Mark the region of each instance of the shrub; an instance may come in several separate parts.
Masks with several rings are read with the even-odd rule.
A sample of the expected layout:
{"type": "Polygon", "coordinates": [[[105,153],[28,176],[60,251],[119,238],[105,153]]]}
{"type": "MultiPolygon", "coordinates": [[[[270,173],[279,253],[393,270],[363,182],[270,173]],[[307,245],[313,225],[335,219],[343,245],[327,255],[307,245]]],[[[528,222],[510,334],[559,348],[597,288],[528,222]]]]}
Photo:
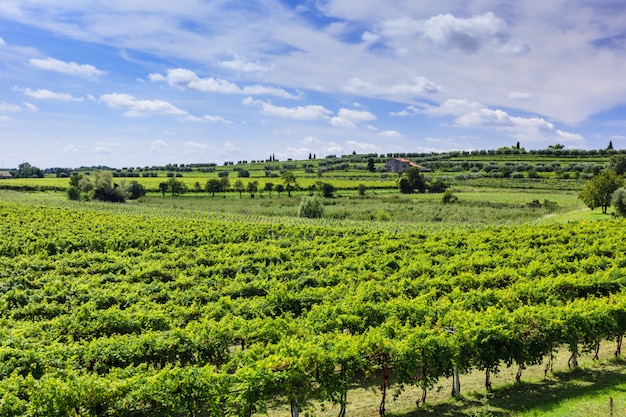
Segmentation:
{"type": "Polygon", "coordinates": [[[314,196],[304,197],[300,204],[298,213],[299,217],[312,218],[319,218],[323,217],[324,213],[324,207],[322,203],[319,199],[314,196]]]}
{"type": "Polygon", "coordinates": [[[80,198],[81,193],[80,189],[74,186],[70,186],[67,190],[67,194],[69,199],[75,201],[79,200],[80,198]]]}
{"type": "Polygon", "coordinates": [[[455,196],[451,190],[447,189],[443,194],[442,201],[443,204],[451,204],[456,203],[458,202],[458,198],[456,195],[455,196]]]}
{"type": "Polygon", "coordinates": [[[612,193],[611,200],[611,204],[615,209],[617,214],[623,217],[626,217],[626,188],[619,188],[612,193]]]}

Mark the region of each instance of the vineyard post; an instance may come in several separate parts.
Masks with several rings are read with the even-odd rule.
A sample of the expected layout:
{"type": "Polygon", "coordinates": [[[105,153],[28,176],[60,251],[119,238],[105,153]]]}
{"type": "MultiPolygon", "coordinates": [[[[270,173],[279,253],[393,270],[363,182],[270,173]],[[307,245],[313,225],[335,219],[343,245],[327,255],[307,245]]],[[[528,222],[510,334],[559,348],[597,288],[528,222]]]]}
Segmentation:
{"type": "MultiPolygon", "coordinates": [[[[452,374],[453,378],[453,385],[451,395],[455,398],[459,398],[460,396],[460,388],[461,390],[458,368],[456,364],[453,364],[453,370],[452,374]]],[[[455,335],[457,331],[455,326],[451,326],[453,327],[446,327],[445,330],[449,333],[453,335],[455,335]]]]}

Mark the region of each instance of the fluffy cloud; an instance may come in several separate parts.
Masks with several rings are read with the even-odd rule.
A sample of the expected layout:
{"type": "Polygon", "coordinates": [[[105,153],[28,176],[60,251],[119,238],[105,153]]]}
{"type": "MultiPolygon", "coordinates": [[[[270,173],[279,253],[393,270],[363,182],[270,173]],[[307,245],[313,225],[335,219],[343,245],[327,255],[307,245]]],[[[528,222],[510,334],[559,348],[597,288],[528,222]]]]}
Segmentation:
{"type": "MultiPolygon", "coordinates": [[[[506,22],[491,12],[473,16],[469,18],[461,18],[449,13],[437,15],[426,20],[417,20],[405,16],[400,18],[384,20],[375,27],[375,31],[388,40],[393,43],[398,40],[422,37],[429,40],[438,47],[470,53],[474,53],[485,48],[490,48],[502,54],[522,54],[528,51],[528,47],[525,43],[518,40],[509,40],[509,29],[506,22]]],[[[372,35],[367,36],[371,39],[372,35]]]]}
{"type": "Polygon", "coordinates": [[[32,90],[28,88],[21,89],[17,87],[13,89],[17,91],[22,91],[25,95],[36,99],[43,100],[52,100],[68,102],[80,102],[84,101],[84,97],[75,97],[67,93],[63,93],[55,92],[45,89],[32,90]]]}
{"type": "Polygon", "coordinates": [[[260,106],[263,114],[271,116],[275,116],[299,120],[314,120],[327,119],[333,112],[319,105],[313,105],[293,107],[284,107],[276,106],[270,103],[264,102],[260,100],[255,100],[250,97],[243,100],[243,103],[247,105],[255,105],[260,106]]]}
{"type": "Polygon", "coordinates": [[[274,68],[271,66],[267,66],[254,62],[248,61],[241,57],[231,50],[229,52],[233,59],[228,61],[221,61],[219,64],[223,67],[239,72],[263,72],[272,70],[274,68]]]}
{"type": "Polygon", "coordinates": [[[105,94],[100,97],[100,101],[112,108],[127,109],[122,115],[129,117],[133,117],[151,114],[156,114],[182,116],[188,116],[187,112],[176,107],[168,102],[160,100],[137,100],[132,95],[114,93],[112,94],[105,94]]]}
{"type": "Polygon", "coordinates": [[[346,141],[346,147],[350,149],[362,151],[360,152],[374,152],[379,150],[380,148],[374,144],[362,142],[354,141],[346,141]]]}
{"type": "Polygon", "coordinates": [[[165,141],[161,140],[156,140],[152,142],[150,146],[150,152],[157,152],[161,150],[169,147],[169,146],[165,141]]]}
{"type": "Polygon", "coordinates": [[[259,85],[240,86],[227,80],[210,77],[201,78],[194,72],[190,70],[181,68],[167,70],[167,75],[153,73],[147,77],[152,81],[165,81],[171,86],[183,89],[191,89],[208,93],[232,94],[251,95],[267,95],[285,98],[297,98],[282,88],[259,85]]]}
{"type": "Polygon", "coordinates": [[[585,139],[580,135],[567,132],[558,129],[551,123],[540,117],[529,117],[513,116],[500,109],[490,109],[479,103],[466,100],[450,99],[438,106],[434,106],[422,104],[408,107],[404,110],[392,115],[403,116],[414,114],[424,114],[436,117],[455,116],[454,125],[458,127],[471,128],[482,128],[505,132],[516,139],[530,142],[553,141],[576,143],[582,143],[585,139]]]}
{"type": "Polygon", "coordinates": [[[404,136],[399,132],[395,130],[384,130],[379,133],[379,135],[384,137],[391,138],[400,138],[404,136]]]}
{"type": "Polygon", "coordinates": [[[20,106],[2,101],[0,101],[0,111],[17,111],[21,110],[20,106]]]}
{"type": "Polygon", "coordinates": [[[362,80],[358,78],[351,78],[344,89],[347,92],[380,97],[391,96],[400,96],[409,97],[422,96],[435,93],[441,90],[441,87],[424,77],[416,77],[411,84],[399,84],[384,86],[379,86],[362,80]]]}
{"type": "Polygon", "coordinates": [[[337,116],[332,118],[330,122],[333,126],[338,127],[355,128],[357,123],[369,121],[376,120],[376,116],[368,111],[364,111],[341,108],[339,111],[337,116]]]}
{"type": "Polygon", "coordinates": [[[40,59],[34,58],[30,59],[30,63],[34,66],[38,68],[75,76],[90,77],[96,77],[105,74],[105,72],[100,70],[93,66],[88,64],[80,64],[73,62],[65,62],[49,57],[44,59],[40,59]]]}

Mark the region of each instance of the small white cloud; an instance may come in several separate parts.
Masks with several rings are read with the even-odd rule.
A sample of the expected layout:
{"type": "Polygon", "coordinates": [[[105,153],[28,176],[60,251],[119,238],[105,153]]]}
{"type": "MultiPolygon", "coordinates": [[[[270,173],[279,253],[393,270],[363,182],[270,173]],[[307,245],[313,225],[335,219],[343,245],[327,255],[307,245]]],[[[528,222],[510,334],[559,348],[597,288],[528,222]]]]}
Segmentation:
{"type": "Polygon", "coordinates": [[[512,91],[506,96],[510,99],[517,100],[528,100],[533,98],[533,96],[531,93],[525,92],[512,91]]]}
{"type": "Polygon", "coordinates": [[[6,46],[6,44],[2,37],[0,37],[0,46],[6,46]]]}
{"type": "Polygon", "coordinates": [[[346,148],[354,150],[358,150],[362,152],[368,151],[370,152],[375,151],[379,149],[376,145],[368,143],[361,142],[355,141],[346,141],[346,148]]]}
{"type": "Polygon", "coordinates": [[[0,111],[8,111],[13,112],[21,110],[20,106],[2,101],[0,101],[0,111]]]}
{"type": "Polygon", "coordinates": [[[395,96],[405,96],[413,97],[436,93],[440,91],[441,87],[424,77],[416,77],[413,84],[399,84],[383,86],[379,86],[365,81],[358,78],[351,78],[343,89],[348,92],[382,97],[395,96]]]}
{"type": "Polygon", "coordinates": [[[369,121],[376,120],[376,116],[373,114],[367,111],[354,110],[342,108],[339,111],[337,116],[331,119],[331,124],[336,127],[355,128],[357,123],[369,121]]]}
{"type": "Polygon", "coordinates": [[[273,69],[273,67],[263,65],[256,62],[251,62],[246,60],[235,53],[234,51],[230,50],[229,53],[233,58],[232,60],[228,61],[223,61],[219,63],[222,67],[228,68],[235,71],[244,72],[264,72],[269,71],[273,69]]]}
{"type": "Polygon", "coordinates": [[[384,137],[391,138],[400,138],[404,136],[399,132],[395,130],[384,130],[386,131],[381,131],[379,134],[384,137]]]}
{"type": "Polygon", "coordinates": [[[193,142],[189,141],[184,143],[185,147],[192,150],[197,151],[209,150],[210,149],[210,145],[201,143],[193,142]]]}
{"type": "Polygon", "coordinates": [[[322,142],[317,138],[313,136],[309,136],[303,139],[303,143],[308,144],[318,144],[322,142]]]}
{"type": "Polygon", "coordinates": [[[361,35],[361,39],[366,43],[368,43],[368,44],[377,42],[380,38],[380,36],[371,32],[367,31],[361,35]]]}
{"type": "Polygon", "coordinates": [[[209,115],[204,115],[202,118],[202,120],[215,123],[215,122],[219,122],[229,124],[233,123],[232,122],[232,121],[225,119],[219,116],[209,115]]]}
{"type": "Polygon", "coordinates": [[[152,142],[150,146],[150,152],[157,152],[169,146],[165,141],[161,140],[156,140],[152,142]]]}
{"type": "Polygon", "coordinates": [[[68,102],[80,102],[84,101],[84,97],[75,97],[67,93],[63,93],[55,92],[48,90],[44,89],[32,90],[29,88],[20,89],[15,86],[14,90],[23,92],[27,96],[37,99],[42,100],[52,100],[68,102]]]}
{"type": "Polygon", "coordinates": [[[243,104],[260,106],[263,114],[271,116],[276,116],[299,120],[319,120],[328,119],[333,112],[319,105],[314,105],[291,107],[285,107],[275,106],[272,104],[259,100],[255,100],[250,97],[243,100],[243,104]]]}
{"type": "Polygon", "coordinates": [[[100,96],[100,101],[112,108],[128,109],[123,114],[124,116],[133,117],[151,114],[156,114],[182,116],[188,116],[187,112],[176,107],[168,102],[160,100],[136,100],[133,96],[126,94],[113,93],[100,96]]]}
{"type": "Polygon", "coordinates": [[[100,70],[93,66],[88,64],[80,64],[73,62],[65,62],[49,57],[45,59],[40,59],[34,58],[30,59],[30,63],[34,66],[41,69],[48,70],[70,75],[86,77],[96,77],[105,74],[105,72],[100,70]]]}
{"type": "Polygon", "coordinates": [[[95,148],[95,152],[100,155],[110,155],[112,154],[111,150],[105,147],[99,146],[98,146],[95,148]]]}
{"type": "Polygon", "coordinates": [[[28,110],[31,111],[37,111],[38,109],[35,105],[29,102],[23,102],[24,107],[28,110]]]}
{"type": "Polygon", "coordinates": [[[65,147],[62,152],[65,153],[77,153],[81,150],[75,145],[69,145],[65,147]]]}
{"type": "Polygon", "coordinates": [[[626,136],[624,135],[613,135],[609,137],[611,138],[609,139],[614,140],[626,140],[626,136]]]}
{"type": "Polygon", "coordinates": [[[191,89],[208,93],[232,94],[249,95],[267,95],[293,99],[297,97],[281,88],[258,85],[240,86],[232,82],[222,79],[210,77],[201,78],[193,71],[181,68],[167,70],[167,75],[157,74],[149,74],[148,78],[152,81],[167,81],[169,85],[183,89],[191,89]]]}

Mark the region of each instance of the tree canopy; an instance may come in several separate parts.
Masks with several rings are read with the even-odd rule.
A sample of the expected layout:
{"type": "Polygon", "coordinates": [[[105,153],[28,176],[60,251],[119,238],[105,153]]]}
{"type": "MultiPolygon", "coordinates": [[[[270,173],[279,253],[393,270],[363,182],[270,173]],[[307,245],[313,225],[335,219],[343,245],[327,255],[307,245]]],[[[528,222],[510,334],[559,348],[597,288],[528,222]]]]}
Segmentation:
{"type": "Polygon", "coordinates": [[[612,170],[607,170],[600,173],[589,180],[583,189],[579,194],[579,198],[592,210],[598,207],[602,207],[602,213],[606,214],[607,210],[611,203],[612,194],[618,189],[624,186],[624,182],[623,177],[612,170]]]}

